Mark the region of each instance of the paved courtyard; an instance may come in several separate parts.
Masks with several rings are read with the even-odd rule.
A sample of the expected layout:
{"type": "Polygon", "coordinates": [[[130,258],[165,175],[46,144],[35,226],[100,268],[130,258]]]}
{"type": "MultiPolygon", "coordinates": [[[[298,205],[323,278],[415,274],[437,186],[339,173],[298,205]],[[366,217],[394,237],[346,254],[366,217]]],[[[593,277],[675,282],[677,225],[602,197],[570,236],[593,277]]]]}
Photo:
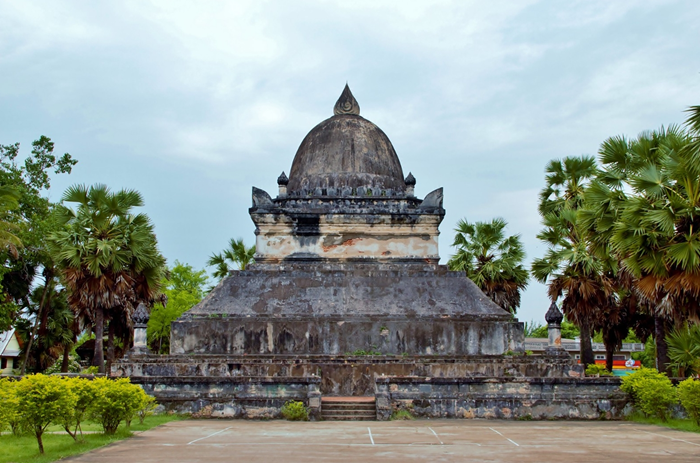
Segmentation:
{"type": "Polygon", "coordinates": [[[69,460],[73,462],[239,462],[294,462],[317,461],[340,462],[429,462],[475,461],[494,462],[583,462],[591,463],[612,462],[700,462],[700,435],[626,422],[525,422],[482,420],[433,420],[390,422],[320,422],[294,423],[283,421],[189,420],[170,423],[109,446],[69,460]]]}

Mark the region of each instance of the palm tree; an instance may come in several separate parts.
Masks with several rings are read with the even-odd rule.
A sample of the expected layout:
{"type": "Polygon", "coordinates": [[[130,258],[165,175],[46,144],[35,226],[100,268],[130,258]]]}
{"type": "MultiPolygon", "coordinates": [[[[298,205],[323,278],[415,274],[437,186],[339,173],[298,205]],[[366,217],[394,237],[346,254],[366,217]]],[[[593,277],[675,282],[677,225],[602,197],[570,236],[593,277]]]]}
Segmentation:
{"type": "Polygon", "coordinates": [[[609,274],[614,272],[614,264],[606,257],[605,248],[596,247],[587,224],[579,216],[579,210],[583,207],[585,198],[584,193],[591,181],[598,173],[595,159],[590,156],[580,156],[551,161],[547,166],[546,184],[540,195],[539,211],[545,228],[537,237],[549,246],[544,256],[533,260],[532,271],[537,280],[549,285],[549,295],[553,302],[560,297],[564,297],[561,307],[565,315],[580,328],[581,362],[586,365],[594,362],[591,340],[591,334],[600,325],[602,308],[609,307],[614,302],[613,287],[609,274]]]}
{"type": "Polygon", "coordinates": [[[552,212],[542,217],[545,228],[537,237],[548,245],[548,249],[544,257],[534,259],[532,265],[532,273],[538,281],[549,284],[548,292],[552,302],[563,296],[561,307],[567,319],[575,323],[580,329],[580,351],[581,363],[587,365],[594,362],[591,338],[592,332],[600,326],[601,308],[611,306],[613,296],[613,283],[605,274],[604,261],[590,251],[590,243],[588,239],[588,231],[577,218],[577,211],[566,208],[557,213],[552,212]]]}
{"type": "Polygon", "coordinates": [[[698,373],[698,367],[700,367],[700,325],[688,325],[672,331],[666,338],[669,356],[672,366],[678,369],[678,376],[684,377],[688,374],[698,373]]]}
{"type": "Polygon", "coordinates": [[[458,248],[456,254],[451,257],[448,263],[449,268],[454,271],[464,271],[469,278],[491,299],[502,308],[515,314],[520,304],[520,293],[527,286],[528,272],[523,265],[525,254],[519,235],[506,237],[504,231],[507,224],[502,218],[496,218],[489,222],[478,222],[472,224],[463,219],[458,222],[453,246],[458,248]]]}
{"type": "MultiPolygon", "coordinates": [[[[654,334],[657,356],[657,368],[668,371],[669,361],[667,354],[666,333],[669,325],[681,323],[689,318],[697,321],[700,317],[700,217],[697,212],[700,208],[700,152],[695,144],[699,138],[675,126],[641,134],[636,139],[628,140],[623,137],[609,138],[601,147],[600,156],[604,169],[598,182],[593,183],[590,194],[591,203],[599,206],[592,208],[597,236],[608,241],[611,249],[617,256],[624,270],[634,277],[632,288],[644,306],[648,307],[655,323],[654,334]]],[[[693,128],[691,116],[688,123],[693,128]]]]}
{"type": "Polygon", "coordinates": [[[218,254],[213,254],[209,259],[207,265],[215,267],[214,276],[216,278],[222,279],[229,275],[231,269],[228,264],[235,265],[240,270],[245,270],[250,264],[254,263],[255,245],[247,249],[242,239],[231,239],[229,243],[229,247],[218,254]]]}
{"type": "Polygon", "coordinates": [[[591,156],[583,156],[577,157],[573,156],[558,160],[552,160],[546,167],[546,185],[540,193],[539,211],[542,216],[565,209],[577,209],[583,204],[584,196],[584,191],[592,178],[594,178],[598,171],[595,158],[591,156]]]}
{"type": "Polygon", "coordinates": [[[95,353],[93,363],[104,373],[104,328],[106,318],[130,320],[130,315],[138,304],[142,302],[150,306],[160,294],[161,283],[165,268],[165,260],[157,249],[157,243],[150,219],[144,214],[133,214],[131,209],[144,205],[140,194],[133,190],[121,190],[113,194],[107,186],[99,184],[91,187],[80,185],[70,187],[63,196],[63,203],[74,203],[78,206],[74,209],[62,205],[57,208],[59,222],[63,224],[63,229],[50,235],[49,245],[57,265],[61,271],[64,283],[69,292],[68,301],[76,314],[86,317],[91,321],[95,335],[95,353]]]}

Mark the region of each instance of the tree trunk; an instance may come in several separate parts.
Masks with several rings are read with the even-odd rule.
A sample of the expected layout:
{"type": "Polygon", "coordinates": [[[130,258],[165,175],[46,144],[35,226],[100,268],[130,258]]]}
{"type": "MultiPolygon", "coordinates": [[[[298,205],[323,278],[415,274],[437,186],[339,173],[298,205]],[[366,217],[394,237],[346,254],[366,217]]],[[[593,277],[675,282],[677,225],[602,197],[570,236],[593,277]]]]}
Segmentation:
{"type": "Polygon", "coordinates": [[[45,302],[47,294],[48,285],[46,283],[44,289],[42,293],[42,297],[39,306],[39,310],[36,317],[34,326],[30,335],[27,345],[24,358],[21,369],[21,375],[25,374],[27,364],[31,349],[34,339],[37,335],[37,331],[39,326],[41,309],[45,302]]]}
{"type": "Polygon", "coordinates": [[[104,311],[102,307],[98,307],[95,311],[95,325],[94,329],[95,335],[95,341],[93,361],[93,366],[97,366],[99,373],[105,373],[103,340],[104,334],[104,311]]]}
{"type": "Polygon", "coordinates": [[[69,426],[64,426],[65,431],[77,442],[77,430],[72,432],[69,426]]]}
{"type": "Polygon", "coordinates": [[[72,345],[72,343],[67,343],[64,345],[63,360],[62,358],[61,372],[63,373],[67,373],[68,371],[70,356],[70,352],[72,345]]]}
{"type": "Polygon", "coordinates": [[[579,329],[580,327],[580,351],[581,363],[585,368],[589,365],[595,363],[595,361],[592,346],[590,327],[588,323],[581,323],[579,329]]]}
{"type": "Polygon", "coordinates": [[[113,320],[110,320],[108,327],[108,336],[107,359],[107,363],[106,370],[111,372],[111,365],[114,359],[115,352],[114,339],[114,326],[113,320]]]}
{"type": "Polygon", "coordinates": [[[37,440],[40,454],[44,455],[44,449],[42,437],[42,432],[36,431],[35,433],[37,440]]]}
{"type": "Polygon", "coordinates": [[[610,372],[614,371],[613,370],[613,357],[615,350],[615,346],[613,345],[606,345],[606,369],[610,372]]]}
{"type": "Polygon", "coordinates": [[[654,322],[655,327],[654,337],[656,348],[656,367],[659,372],[666,372],[669,376],[673,373],[670,370],[670,363],[668,355],[668,350],[666,340],[666,322],[664,318],[654,315],[654,322]]]}
{"type": "Polygon", "coordinates": [[[39,322],[38,336],[37,341],[39,349],[37,356],[37,361],[39,360],[38,356],[45,346],[44,344],[48,331],[48,322],[50,309],[51,290],[52,292],[51,284],[53,276],[50,270],[44,269],[45,287],[42,296],[42,300],[39,306],[38,314],[39,322]]]}

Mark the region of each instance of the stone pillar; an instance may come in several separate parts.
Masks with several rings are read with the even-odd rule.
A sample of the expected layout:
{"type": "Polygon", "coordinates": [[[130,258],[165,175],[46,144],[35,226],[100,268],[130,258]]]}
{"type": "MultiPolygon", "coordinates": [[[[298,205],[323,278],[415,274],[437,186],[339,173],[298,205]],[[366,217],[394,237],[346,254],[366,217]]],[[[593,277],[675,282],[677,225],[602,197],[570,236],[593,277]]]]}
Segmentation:
{"type": "Polygon", "coordinates": [[[375,393],[376,419],[379,421],[385,421],[390,419],[392,411],[388,381],[384,380],[383,377],[380,381],[376,381],[380,378],[376,378],[375,381],[375,393]]]}
{"type": "Polygon", "coordinates": [[[313,382],[309,382],[308,387],[307,393],[308,407],[308,411],[309,417],[313,420],[317,420],[321,419],[322,403],[322,397],[320,392],[319,383],[313,382]]]}
{"type": "Polygon", "coordinates": [[[277,180],[279,191],[278,195],[281,199],[287,196],[287,187],[289,180],[284,171],[280,175],[277,180]]]}
{"type": "Polygon", "coordinates": [[[545,315],[545,319],[548,324],[548,345],[544,352],[551,354],[560,355],[564,352],[561,341],[561,324],[563,320],[563,314],[558,308],[555,302],[552,302],[549,309],[545,315]]]}
{"type": "Polygon", "coordinates": [[[145,305],[141,303],[132,315],[132,320],[134,324],[134,344],[129,354],[141,355],[149,353],[147,342],[147,324],[150,318],[150,315],[145,305]]]}

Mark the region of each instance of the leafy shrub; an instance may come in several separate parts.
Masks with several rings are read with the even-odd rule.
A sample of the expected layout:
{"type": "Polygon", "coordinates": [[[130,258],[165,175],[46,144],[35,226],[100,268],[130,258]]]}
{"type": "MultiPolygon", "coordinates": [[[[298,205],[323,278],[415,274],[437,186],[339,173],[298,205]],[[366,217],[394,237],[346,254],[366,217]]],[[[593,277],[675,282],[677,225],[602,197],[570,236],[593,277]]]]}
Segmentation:
{"type": "Polygon", "coordinates": [[[17,382],[7,379],[0,379],[0,402],[3,406],[0,406],[0,432],[1,432],[8,428],[12,428],[14,434],[18,428],[18,424],[19,418],[17,406],[17,400],[14,388],[17,382]]]}
{"type": "Polygon", "coordinates": [[[139,401],[138,406],[129,410],[124,419],[126,423],[126,428],[130,427],[132,421],[135,416],[139,416],[139,420],[141,424],[147,415],[152,414],[152,410],[156,408],[155,398],[146,394],[140,386],[131,385],[133,389],[133,394],[137,396],[139,401]]]}
{"type": "Polygon", "coordinates": [[[642,385],[649,380],[659,380],[668,379],[665,374],[659,373],[656,369],[641,367],[640,369],[622,378],[621,389],[630,395],[633,403],[638,402],[638,392],[642,385]]]}
{"type": "Polygon", "coordinates": [[[143,425],[145,418],[153,414],[155,409],[157,405],[155,398],[144,393],[142,397],[141,407],[138,411],[139,423],[143,425]]]}
{"type": "Polygon", "coordinates": [[[59,422],[64,415],[70,414],[75,406],[77,398],[68,385],[68,382],[57,376],[47,376],[39,374],[24,377],[14,387],[18,408],[21,412],[21,418],[31,429],[36,437],[40,453],[44,453],[42,437],[45,430],[50,424],[59,422]]]}
{"type": "Polygon", "coordinates": [[[281,407],[281,413],[284,418],[291,421],[308,421],[308,411],[303,402],[299,401],[288,401],[281,407]]]}
{"type": "Polygon", "coordinates": [[[99,367],[97,366],[90,366],[81,371],[81,374],[90,375],[94,375],[99,373],[99,367]]]}
{"type": "Polygon", "coordinates": [[[680,401],[687,413],[689,418],[693,419],[698,426],[700,426],[700,381],[689,378],[678,384],[678,393],[680,401]]]}
{"type": "Polygon", "coordinates": [[[390,420],[394,421],[395,420],[414,420],[415,418],[411,412],[408,410],[403,409],[392,412],[390,419],[390,420]]]}
{"type": "Polygon", "coordinates": [[[130,420],[141,407],[143,390],[138,386],[131,384],[129,378],[122,378],[115,380],[104,378],[97,378],[92,381],[95,387],[95,400],[90,408],[91,412],[91,416],[94,420],[102,425],[105,434],[114,434],[122,420],[130,420]]]}
{"type": "Polygon", "coordinates": [[[604,366],[595,364],[589,364],[585,371],[586,376],[613,376],[613,373],[607,370],[604,366]]]}
{"type": "Polygon", "coordinates": [[[76,403],[74,408],[71,413],[66,414],[62,419],[62,424],[67,433],[76,441],[78,430],[82,438],[82,432],[81,423],[88,415],[91,407],[97,396],[97,390],[94,381],[83,378],[67,378],[63,380],[68,383],[71,390],[76,396],[76,403]]]}
{"type": "Polygon", "coordinates": [[[647,416],[654,416],[666,421],[670,405],[677,401],[677,393],[671,382],[667,377],[662,380],[647,380],[643,382],[637,392],[638,398],[638,408],[647,416]]]}
{"type": "Polygon", "coordinates": [[[677,400],[677,396],[676,391],[668,377],[654,369],[646,368],[640,368],[639,370],[623,378],[621,388],[625,392],[629,393],[635,406],[635,407],[647,416],[655,416],[665,421],[667,417],[669,406],[677,400]]]}

